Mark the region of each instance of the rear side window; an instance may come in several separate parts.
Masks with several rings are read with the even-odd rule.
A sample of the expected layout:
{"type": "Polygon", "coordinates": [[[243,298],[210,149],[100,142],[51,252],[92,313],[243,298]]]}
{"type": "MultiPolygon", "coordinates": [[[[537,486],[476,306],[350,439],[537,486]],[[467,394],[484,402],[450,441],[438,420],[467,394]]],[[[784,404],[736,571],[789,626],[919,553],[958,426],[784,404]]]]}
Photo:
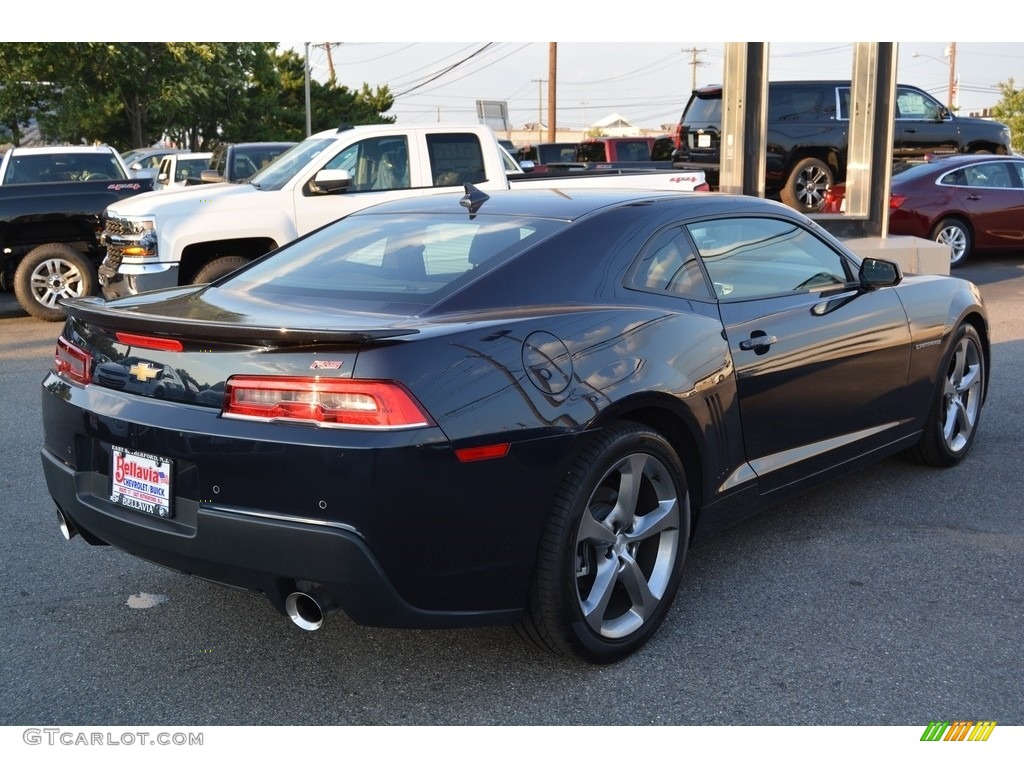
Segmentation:
{"type": "Polygon", "coordinates": [[[478,183],[486,180],[483,155],[479,140],[474,134],[469,133],[463,134],[428,134],[426,138],[431,171],[434,186],[453,186],[468,183],[478,183]]]}
{"type": "Polygon", "coordinates": [[[801,87],[778,88],[770,95],[768,109],[768,122],[813,122],[822,119],[823,92],[819,86],[801,87]]]}
{"type": "Polygon", "coordinates": [[[631,287],[648,292],[662,293],[706,301],[711,298],[707,284],[689,240],[680,227],[658,234],[641,254],[631,270],[627,282],[631,287]]]}

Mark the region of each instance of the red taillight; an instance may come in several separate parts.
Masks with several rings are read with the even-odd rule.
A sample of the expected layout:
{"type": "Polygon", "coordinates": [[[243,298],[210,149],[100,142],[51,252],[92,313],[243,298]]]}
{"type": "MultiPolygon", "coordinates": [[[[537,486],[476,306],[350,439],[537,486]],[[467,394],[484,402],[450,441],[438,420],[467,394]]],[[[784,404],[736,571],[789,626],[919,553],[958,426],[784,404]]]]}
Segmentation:
{"type": "Polygon", "coordinates": [[[710,192],[711,190],[710,185],[706,182],[705,182],[695,186],[694,191],[705,192],[710,192]]]}
{"type": "Polygon", "coordinates": [[[288,420],[314,423],[325,426],[377,429],[399,429],[434,425],[433,421],[405,388],[396,382],[350,379],[330,379],[295,377],[271,377],[238,375],[230,378],[225,385],[226,403],[223,412],[224,416],[270,420],[288,420]]]}
{"type": "Polygon", "coordinates": [[[54,372],[59,375],[81,384],[89,384],[91,375],[91,359],[88,353],[74,345],[62,336],[58,338],[54,358],[54,372]]]}
{"type": "Polygon", "coordinates": [[[683,138],[682,124],[678,123],[675,129],[674,136],[674,145],[677,150],[682,148],[682,136],[683,138]]]}
{"type": "Polygon", "coordinates": [[[165,351],[180,352],[184,349],[181,342],[177,340],[150,336],[146,336],[117,331],[116,336],[117,340],[122,343],[133,347],[165,351]]]}
{"type": "Polygon", "coordinates": [[[905,195],[897,194],[893,193],[890,197],[889,206],[891,210],[899,209],[906,200],[907,196],[905,195]]]}

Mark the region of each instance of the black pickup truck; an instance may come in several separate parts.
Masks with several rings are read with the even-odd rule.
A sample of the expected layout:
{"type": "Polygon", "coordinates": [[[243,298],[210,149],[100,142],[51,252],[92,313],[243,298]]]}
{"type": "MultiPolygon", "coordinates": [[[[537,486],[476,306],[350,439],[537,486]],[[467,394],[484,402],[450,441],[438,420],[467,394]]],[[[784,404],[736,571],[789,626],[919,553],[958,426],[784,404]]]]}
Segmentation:
{"type": "Polygon", "coordinates": [[[42,320],[57,321],[65,317],[59,300],[94,294],[98,287],[96,270],[105,253],[99,244],[102,215],[107,206],[123,198],[153,190],[153,179],[137,179],[57,182],[0,185],[0,285],[5,290],[13,289],[21,306],[30,314],[42,320]]]}
{"type": "MultiPolygon", "coordinates": [[[[823,208],[827,191],[833,184],[845,182],[851,109],[851,83],[847,80],[772,81],[768,85],[765,185],[765,193],[804,213],[816,213],[823,208]]],[[[970,154],[1010,154],[1010,128],[992,120],[958,116],[925,91],[912,85],[897,84],[894,103],[893,162],[921,162],[929,155],[970,154]]],[[[677,166],[704,170],[713,190],[719,186],[723,86],[713,85],[693,90],[677,127],[673,159],[677,166]]]]}

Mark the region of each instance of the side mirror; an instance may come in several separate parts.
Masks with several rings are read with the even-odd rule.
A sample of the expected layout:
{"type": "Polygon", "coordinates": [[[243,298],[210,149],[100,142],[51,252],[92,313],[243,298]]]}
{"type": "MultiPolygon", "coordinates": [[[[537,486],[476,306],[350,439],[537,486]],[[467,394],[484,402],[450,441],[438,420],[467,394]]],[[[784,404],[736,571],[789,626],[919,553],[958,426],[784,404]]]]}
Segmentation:
{"type": "Polygon", "coordinates": [[[899,284],[903,277],[901,269],[896,263],[884,260],[872,258],[866,258],[862,261],[859,273],[859,279],[861,287],[866,290],[870,290],[882,287],[890,287],[899,284]]]}
{"type": "Polygon", "coordinates": [[[349,188],[352,183],[352,177],[350,171],[339,169],[323,169],[316,174],[310,185],[312,191],[318,193],[324,194],[343,191],[349,188]]]}
{"type": "Polygon", "coordinates": [[[203,183],[220,183],[225,181],[224,177],[219,174],[216,170],[203,170],[200,175],[200,178],[203,183]]]}

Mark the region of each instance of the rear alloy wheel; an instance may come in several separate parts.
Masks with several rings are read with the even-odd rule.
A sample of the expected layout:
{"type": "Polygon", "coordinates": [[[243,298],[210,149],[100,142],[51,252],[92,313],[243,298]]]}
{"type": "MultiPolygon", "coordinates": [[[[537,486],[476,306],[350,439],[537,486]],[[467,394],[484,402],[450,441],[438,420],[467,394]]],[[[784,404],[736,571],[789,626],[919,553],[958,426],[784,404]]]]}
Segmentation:
{"type": "Polygon", "coordinates": [[[542,540],[527,610],[518,628],[520,634],[547,651],[605,665],[622,659],[640,648],[661,625],[679,585],[688,544],[690,511],[686,474],[672,446],[657,433],[642,425],[623,422],[605,430],[577,456],[556,499],[542,540]]]}
{"type": "Polygon", "coordinates": [[[96,288],[96,280],[92,264],[81,252],[66,244],[55,243],[41,245],[30,251],[19,263],[14,276],[14,290],[19,303],[30,315],[45,321],[59,321],[65,318],[65,312],[59,303],[61,299],[69,299],[92,295],[96,288]]]}
{"type": "Polygon", "coordinates": [[[950,350],[944,359],[937,387],[920,442],[910,450],[911,457],[921,463],[941,467],[953,466],[967,454],[974,440],[985,394],[986,366],[983,347],[976,330],[971,325],[963,324],[957,331],[950,350]]]}
{"type": "Polygon", "coordinates": [[[781,200],[787,205],[805,214],[818,212],[823,208],[827,191],[835,181],[833,171],[827,163],[816,158],[806,158],[794,166],[780,194],[781,200]]]}
{"type": "Polygon", "coordinates": [[[250,260],[240,256],[225,256],[216,259],[203,266],[196,274],[193,280],[193,284],[203,284],[212,282],[228,274],[249,263],[250,260]]]}
{"type": "Polygon", "coordinates": [[[970,231],[962,220],[955,218],[947,218],[940,221],[934,230],[932,239],[939,243],[949,246],[951,250],[950,263],[951,268],[957,267],[963,263],[969,255],[972,247],[972,236],[970,231]]]}

